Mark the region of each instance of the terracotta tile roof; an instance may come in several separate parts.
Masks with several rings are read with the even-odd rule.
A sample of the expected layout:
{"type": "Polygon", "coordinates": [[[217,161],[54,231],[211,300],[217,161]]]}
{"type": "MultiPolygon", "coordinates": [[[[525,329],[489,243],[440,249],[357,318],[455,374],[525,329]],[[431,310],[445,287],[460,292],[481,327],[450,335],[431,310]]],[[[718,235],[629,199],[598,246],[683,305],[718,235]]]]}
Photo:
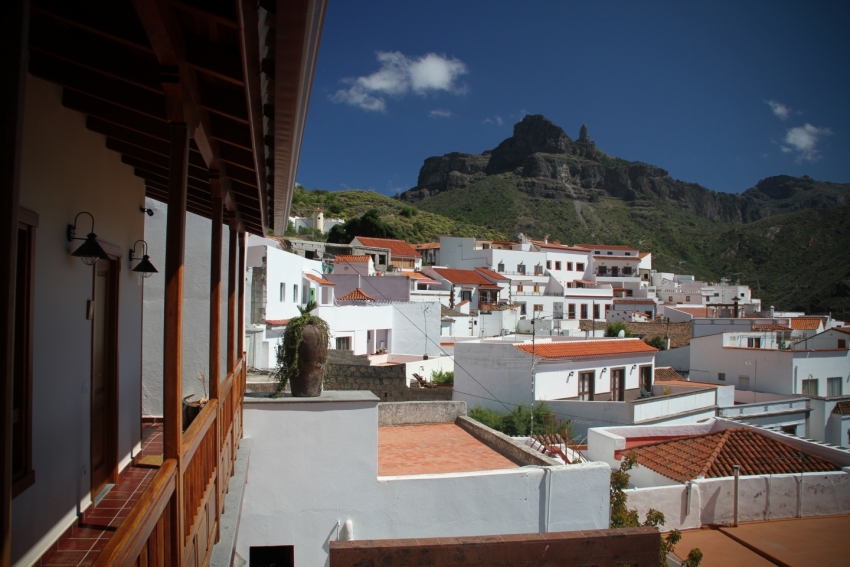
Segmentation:
{"type": "Polygon", "coordinates": [[[833,328],[827,330],[832,330],[840,332],[846,334],[850,334],[850,327],[831,327],[833,328]]]}
{"type": "Polygon", "coordinates": [[[510,279],[495,271],[482,267],[477,267],[474,269],[489,277],[496,280],[501,280],[510,281],[510,279]]]}
{"type": "Polygon", "coordinates": [[[453,309],[441,304],[441,317],[468,317],[469,315],[463,313],[455,309],[453,309]]]}
{"type": "Polygon", "coordinates": [[[364,246],[389,249],[392,255],[398,257],[406,257],[421,258],[421,254],[407,242],[401,240],[377,238],[365,237],[356,237],[357,241],[364,246]]]}
{"type": "Polygon", "coordinates": [[[416,244],[412,245],[414,249],[418,250],[435,249],[440,249],[441,246],[439,242],[435,243],[424,243],[416,244]]]}
{"type": "Polygon", "coordinates": [[[795,330],[817,330],[822,322],[822,318],[812,317],[792,317],[790,321],[791,328],[795,330]]]}
{"type": "Polygon", "coordinates": [[[587,249],[621,250],[626,251],[637,251],[635,247],[615,245],[591,244],[578,243],[574,246],[587,249]]]}
{"type": "Polygon", "coordinates": [[[529,354],[533,351],[537,357],[554,359],[561,358],[598,357],[610,355],[637,353],[654,353],[659,350],[647,345],[644,341],[637,339],[613,339],[609,340],[577,341],[537,344],[535,348],[532,344],[513,345],[518,349],[529,354]]]}
{"type": "Polygon", "coordinates": [[[733,475],[733,464],[739,464],[741,475],[776,474],[841,470],[835,464],[819,457],[805,453],[786,443],[751,429],[740,429],[736,428],[710,434],[660,442],[639,447],[633,451],[639,464],[675,481],[683,483],[701,476],[705,478],[727,477],[733,475]]]}
{"type": "Polygon", "coordinates": [[[266,320],[266,323],[273,326],[283,326],[287,324],[290,320],[291,319],[282,319],[278,320],[266,320]]]}
{"type": "Polygon", "coordinates": [[[539,248],[553,249],[557,250],[572,251],[583,253],[589,252],[584,248],[570,247],[565,245],[552,242],[546,243],[542,241],[534,240],[530,240],[534,245],[539,248]]]}
{"type": "Polygon", "coordinates": [[[683,377],[676,372],[673,368],[668,366],[669,367],[656,367],[654,373],[654,382],[667,381],[682,381],[683,377]]]}
{"type": "Polygon", "coordinates": [[[792,328],[781,325],[753,325],[752,330],[755,331],[787,331],[792,328]]]}
{"type": "Polygon", "coordinates": [[[407,272],[404,274],[412,279],[431,279],[430,277],[420,272],[414,272],[407,272]]]}
{"type": "MultiPolygon", "coordinates": [[[[626,328],[634,335],[646,339],[651,339],[657,337],[663,338],[669,334],[671,341],[671,348],[678,348],[690,344],[692,336],[692,325],[691,321],[678,323],[670,323],[668,328],[667,323],[654,321],[652,322],[625,322],[626,328]]],[[[589,320],[580,320],[580,327],[582,331],[588,331],[594,329],[594,321],[589,320]]],[[[597,330],[604,328],[599,322],[595,322],[595,327],[597,330]]]]}
{"type": "Polygon", "coordinates": [[[613,302],[615,304],[640,305],[656,305],[656,302],[650,299],[629,299],[614,299],[613,302]]]}
{"type": "Polygon", "coordinates": [[[839,401],[833,409],[831,413],[841,415],[850,415],[850,401],[839,401]]]}
{"type": "Polygon", "coordinates": [[[481,274],[474,270],[469,270],[442,268],[435,268],[434,271],[435,272],[448,281],[454,284],[464,284],[487,285],[491,285],[491,282],[482,276],[481,274]]]}
{"type": "Polygon", "coordinates": [[[638,257],[642,259],[651,254],[651,252],[639,252],[638,257]]]}
{"type": "Polygon", "coordinates": [[[322,285],[326,285],[335,286],[336,284],[330,281],[312,274],[304,274],[306,277],[322,285]]]}
{"type": "Polygon", "coordinates": [[[364,263],[370,261],[372,257],[365,255],[337,255],[334,259],[334,263],[364,263]]]}
{"type": "Polygon", "coordinates": [[[376,299],[370,296],[363,292],[361,288],[357,288],[337,299],[341,301],[376,301],[376,299]]]}

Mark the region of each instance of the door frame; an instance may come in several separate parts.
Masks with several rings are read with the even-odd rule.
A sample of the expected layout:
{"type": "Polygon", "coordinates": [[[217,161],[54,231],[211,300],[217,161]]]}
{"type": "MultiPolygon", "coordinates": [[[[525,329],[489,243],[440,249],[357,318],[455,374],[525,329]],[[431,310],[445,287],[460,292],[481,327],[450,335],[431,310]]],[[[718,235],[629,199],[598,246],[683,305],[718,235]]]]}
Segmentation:
{"type": "MultiPolygon", "coordinates": [[[[111,316],[107,323],[106,336],[111,339],[107,343],[109,354],[108,386],[106,416],[107,422],[105,436],[107,467],[107,484],[115,484],[118,480],[118,409],[119,397],[118,392],[119,382],[118,375],[119,363],[118,358],[119,346],[119,300],[120,292],[119,279],[121,264],[121,257],[108,253],[109,260],[97,260],[110,262],[110,269],[107,286],[110,285],[109,304],[111,316]]],[[[90,439],[93,424],[92,413],[94,372],[95,340],[95,316],[92,310],[90,342],[90,374],[89,389],[90,407],[89,411],[90,439]]],[[[89,490],[93,503],[96,496],[93,485],[92,448],[90,444],[88,463],[90,474],[89,490]]],[[[92,309],[96,308],[97,262],[92,268],[92,309]]]]}
{"type": "Polygon", "coordinates": [[[625,367],[619,367],[610,369],[610,386],[612,401],[625,401],[625,387],[626,378],[625,367]],[[615,387],[615,381],[619,382],[616,389],[615,387]]]}

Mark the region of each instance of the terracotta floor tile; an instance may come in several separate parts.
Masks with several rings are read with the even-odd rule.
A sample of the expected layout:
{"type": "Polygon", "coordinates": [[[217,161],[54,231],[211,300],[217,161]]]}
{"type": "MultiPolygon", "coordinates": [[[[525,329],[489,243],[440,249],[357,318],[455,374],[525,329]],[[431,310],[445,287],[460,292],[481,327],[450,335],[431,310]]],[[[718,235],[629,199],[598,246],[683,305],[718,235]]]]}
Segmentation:
{"type": "Polygon", "coordinates": [[[393,476],[458,472],[467,472],[517,468],[516,464],[479,441],[455,424],[429,424],[421,425],[386,427],[378,428],[378,476],[393,476]]]}

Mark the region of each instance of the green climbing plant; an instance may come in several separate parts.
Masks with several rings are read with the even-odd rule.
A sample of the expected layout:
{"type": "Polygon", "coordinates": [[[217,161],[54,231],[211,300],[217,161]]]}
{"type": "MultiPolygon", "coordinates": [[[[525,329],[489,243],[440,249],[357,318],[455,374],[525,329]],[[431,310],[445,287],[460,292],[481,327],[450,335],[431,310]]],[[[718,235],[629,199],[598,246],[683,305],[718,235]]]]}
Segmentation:
{"type": "Polygon", "coordinates": [[[275,352],[277,365],[272,375],[277,382],[277,387],[270,397],[279,397],[284,391],[286,386],[298,371],[298,351],[303,339],[303,333],[305,328],[311,325],[319,328],[326,340],[330,335],[329,327],[326,321],[310,313],[317,305],[312,299],[304,308],[299,307],[301,315],[290,320],[286,325],[283,337],[277,343],[275,352]]]}
{"type": "MultiPolygon", "coordinates": [[[[618,470],[612,471],[610,483],[611,528],[621,528],[645,526],[657,527],[665,523],[664,513],[651,509],[647,513],[645,521],[641,524],[636,509],[629,510],[627,506],[627,495],[625,491],[629,484],[630,476],[627,472],[638,465],[636,456],[633,452],[623,458],[618,470]]],[[[660,552],[659,563],[660,567],[668,567],[667,554],[674,552],[674,547],[681,539],[681,532],[675,529],[660,537],[660,552]]],[[[681,563],[682,567],[698,567],[703,557],[702,551],[696,548],[689,551],[687,558],[681,563]]]]}

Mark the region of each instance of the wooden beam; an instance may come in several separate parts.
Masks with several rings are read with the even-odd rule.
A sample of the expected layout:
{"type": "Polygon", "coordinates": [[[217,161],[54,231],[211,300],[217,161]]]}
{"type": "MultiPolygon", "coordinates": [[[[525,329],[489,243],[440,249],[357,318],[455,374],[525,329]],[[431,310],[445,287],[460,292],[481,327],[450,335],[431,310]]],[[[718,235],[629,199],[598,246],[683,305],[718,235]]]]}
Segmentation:
{"type": "Polygon", "coordinates": [[[228,269],[227,336],[227,349],[226,362],[228,375],[234,371],[236,358],[235,354],[236,312],[237,288],[237,257],[238,247],[237,228],[235,222],[231,222],[229,232],[228,269]]]}
{"type": "Polygon", "coordinates": [[[236,8],[239,21],[240,43],[245,92],[248,105],[248,114],[254,162],[254,168],[257,179],[258,197],[260,203],[262,228],[264,233],[271,226],[268,207],[268,189],[266,183],[265,150],[263,142],[263,104],[260,77],[260,50],[258,32],[258,11],[255,3],[245,0],[236,0],[236,8]]]}
{"type": "Polygon", "coordinates": [[[70,89],[63,89],[62,103],[65,107],[120,126],[127,129],[165,141],[170,141],[170,134],[168,124],[165,120],[157,120],[125,108],[70,89]]]}
{"type": "Polygon", "coordinates": [[[171,122],[171,151],[168,183],[169,195],[166,234],[165,305],[163,375],[164,379],[163,413],[164,431],[164,459],[177,459],[178,471],[175,499],[177,505],[173,507],[171,543],[172,564],[177,566],[182,558],[184,527],[183,501],[182,424],[182,402],[183,290],[187,193],[187,179],[189,135],[186,123],[171,122]]]}
{"type": "Polygon", "coordinates": [[[197,37],[185,35],[186,49],[186,58],[189,66],[198,71],[216,78],[233,84],[242,87],[243,83],[243,77],[239,53],[231,50],[224,46],[212,43],[197,37]]]}
{"type": "MultiPolygon", "coordinates": [[[[213,206],[212,210],[211,229],[210,306],[209,349],[209,375],[210,399],[220,399],[219,389],[221,378],[221,307],[223,214],[222,191],[218,172],[213,170],[210,174],[213,206]]],[[[219,404],[219,414],[216,423],[216,448],[220,452],[222,431],[221,428],[223,409],[219,404]]],[[[221,508],[220,503],[216,502],[215,508],[216,518],[216,541],[220,540],[221,508]]],[[[222,474],[218,474],[216,484],[217,496],[222,494],[226,480],[222,474]]],[[[221,458],[220,453],[215,466],[221,467],[221,458]]]]}
{"type": "Polygon", "coordinates": [[[317,57],[327,0],[303,0],[290,7],[276,11],[274,100],[275,111],[274,148],[274,233],[282,237],[287,227],[308,106],[317,57]]]}
{"type": "Polygon", "coordinates": [[[140,51],[101,37],[76,30],[43,15],[37,15],[31,24],[30,49],[42,52],[56,58],[91,70],[111,78],[119,80],[156,93],[162,93],[162,88],[159,78],[159,66],[157,60],[150,52],[140,51]]]}
{"type": "Polygon", "coordinates": [[[77,65],[62,61],[44,53],[34,51],[30,53],[29,70],[31,74],[70,89],[93,96],[107,102],[111,102],[159,120],[165,119],[165,100],[162,95],[132,85],[123,81],[110,78],[77,65]]]}
{"type": "Polygon", "coordinates": [[[238,284],[238,314],[237,337],[237,356],[241,358],[244,354],[245,318],[245,299],[244,301],[245,287],[246,235],[244,231],[238,232],[238,243],[239,265],[238,275],[239,279],[238,284]]]}
{"type": "MultiPolygon", "coordinates": [[[[231,17],[231,14],[215,13],[207,9],[201,8],[194,4],[190,4],[179,0],[174,0],[173,3],[180,11],[197,16],[204,19],[236,30],[238,27],[235,17],[231,17]]],[[[220,6],[224,3],[219,3],[220,6]]]]}
{"type": "MultiPolygon", "coordinates": [[[[255,162],[253,152],[227,143],[221,143],[219,146],[220,156],[221,160],[248,170],[255,176],[255,162]]],[[[256,185],[256,178],[247,184],[256,185]]]]}
{"type": "Polygon", "coordinates": [[[240,90],[221,83],[216,85],[208,82],[202,84],[200,91],[200,106],[208,111],[227,117],[232,120],[245,124],[249,124],[246,108],[246,103],[243,92],[240,90]]]}
{"type": "Polygon", "coordinates": [[[94,6],[86,6],[79,3],[67,0],[33,0],[32,5],[32,11],[48,16],[60,22],[139,50],[152,52],[146,35],[132,12],[126,9],[126,4],[122,2],[101,2],[94,6]]]}
{"type": "Polygon", "coordinates": [[[212,131],[212,137],[216,139],[249,151],[253,151],[250,129],[244,124],[234,121],[220,115],[212,114],[210,116],[212,131]]]}
{"type": "MultiPolygon", "coordinates": [[[[168,169],[164,167],[158,166],[137,158],[122,154],[121,161],[126,164],[155,174],[167,178],[168,174],[168,169]]],[[[188,176],[192,179],[206,183],[209,183],[208,171],[190,165],[188,169],[188,176]]]]}
{"type": "Polygon", "coordinates": [[[0,27],[0,57],[4,85],[0,92],[0,149],[0,242],[0,365],[0,388],[2,392],[2,401],[0,425],[0,450],[2,457],[0,464],[0,567],[11,566],[12,528],[12,480],[14,361],[15,301],[20,173],[26,79],[29,20],[29,3],[25,0],[7,0],[3,5],[0,27]]]}

